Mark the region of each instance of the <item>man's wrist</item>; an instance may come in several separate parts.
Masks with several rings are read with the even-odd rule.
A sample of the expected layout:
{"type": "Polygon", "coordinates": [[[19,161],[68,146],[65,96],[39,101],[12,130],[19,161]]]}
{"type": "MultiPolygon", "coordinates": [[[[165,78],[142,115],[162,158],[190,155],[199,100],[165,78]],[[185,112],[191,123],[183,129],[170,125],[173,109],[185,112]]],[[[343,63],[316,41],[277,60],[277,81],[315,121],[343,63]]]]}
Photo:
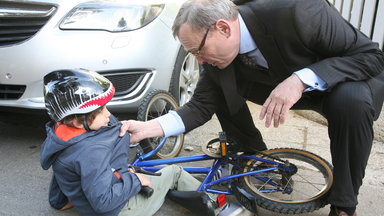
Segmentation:
{"type": "Polygon", "coordinates": [[[171,110],[170,112],[164,115],[157,118],[156,119],[159,123],[163,131],[164,135],[164,136],[168,137],[171,136],[175,136],[185,132],[185,127],[183,122],[179,115],[175,111],[171,110]]]}
{"type": "Polygon", "coordinates": [[[146,139],[147,138],[152,137],[164,136],[164,133],[162,128],[159,122],[155,119],[152,120],[148,121],[147,120],[145,127],[146,127],[145,130],[146,131],[144,135],[146,139]]]}
{"type": "Polygon", "coordinates": [[[303,91],[309,91],[316,90],[323,91],[327,90],[328,86],[326,82],[322,79],[314,72],[310,69],[308,68],[304,68],[300,70],[293,73],[294,74],[306,85],[306,89],[303,91]]]}
{"type": "Polygon", "coordinates": [[[304,92],[309,86],[302,81],[298,75],[294,73],[294,74],[291,75],[295,77],[295,80],[296,78],[299,86],[300,86],[301,92],[304,92]]]}

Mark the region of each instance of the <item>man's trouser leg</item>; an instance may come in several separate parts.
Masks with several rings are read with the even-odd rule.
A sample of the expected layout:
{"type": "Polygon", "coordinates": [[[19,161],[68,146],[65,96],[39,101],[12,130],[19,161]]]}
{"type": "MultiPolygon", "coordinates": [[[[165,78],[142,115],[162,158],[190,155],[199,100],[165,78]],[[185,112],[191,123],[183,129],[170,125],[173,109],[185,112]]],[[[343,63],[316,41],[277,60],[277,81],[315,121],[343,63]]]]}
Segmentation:
{"type": "Polygon", "coordinates": [[[255,126],[251,114],[246,103],[235,115],[230,115],[226,105],[224,104],[218,107],[219,108],[216,114],[221,125],[223,131],[226,132],[227,136],[234,139],[240,146],[240,151],[243,151],[247,153],[252,154],[258,151],[266,150],[267,148],[264,142],[261,134],[259,130],[255,126]]]}
{"type": "MultiPolygon", "coordinates": [[[[305,109],[314,110],[323,114],[327,118],[329,135],[331,142],[331,152],[334,169],[334,184],[329,199],[330,203],[337,206],[349,207],[353,207],[357,205],[357,199],[358,191],[362,183],[373,140],[373,131],[374,109],[371,90],[365,82],[344,82],[333,88],[330,93],[326,92],[313,91],[304,93],[302,97],[291,109],[305,109]]],[[[255,83],[248,93],[247,98],[252,101],[262,105],[274,87],[261,84],[255,83]]]]}
{"type": "Polygon", "coordinates": [[[324,99],[323,111],[328,121],[328,130],[331,143],[331,149],[332,161],[334,168],[334,183],[329,198],[330,203],[335,206],[352,207],[356,206],[358,202],[357,197],[359,189],[362,184],[362,180],[365,174],[365,170],[372,146],[373,138],[373,128],[374,110],[372,100],[371,92],[367,84],[363,82],[348,82],[337,85],[324,99]]]}
{"type": "Polygon", "coordinates": [[[122,216],[147,216],[152,215],[158,211],[163,204],[165,200],[166,195],[169,190],[173,189],[181,191],[196,191],[201,183],[196,179],[188,173],[184,171],[181,167],[174,165],[170,165],[161,170],[161,176],[149,176],[154,192],[151,197],[148,198],[138,194],[129,199],[128,203],[122,210],[119,215],[122,216]]]}

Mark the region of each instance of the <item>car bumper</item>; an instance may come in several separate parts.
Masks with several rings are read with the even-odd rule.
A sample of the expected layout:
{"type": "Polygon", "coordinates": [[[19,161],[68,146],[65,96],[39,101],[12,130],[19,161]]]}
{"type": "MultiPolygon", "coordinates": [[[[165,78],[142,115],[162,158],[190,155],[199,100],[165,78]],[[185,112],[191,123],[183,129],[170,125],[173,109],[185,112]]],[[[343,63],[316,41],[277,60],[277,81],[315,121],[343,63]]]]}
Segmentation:
{"type": "Polygon", "coordinates": [[[152,89],[159,89],[168,90],[175,61],[180,45],[172,36],[170,26],[173,19],[169,17],[169,13],[174,13],[175,7],[166,8],[160,16],[148,25],[140,29],[128,32],[114,33],[103,31],[60,30],[58,26],[62,18],[70,8],[59,8],[55,15],[51,18],[43,28],[31,38],[21,43],[13,45],[0,47],[0,90],[2,96],[0,100],[0,107],[32,109],[45,109],[43,94],[43,76],[52,71],[61,69],[84,68],[96,71],[108,78],[117,80],[121,91],[117,91],[115,97],[108,104],[109,110],[119,112],[136,111],[143,97],[152,89]],[[13,91],[11,87],[20,86],[25,88],[16,99],[10,98],[5,95],[13,91]],[[121,88],[121,78],[133,83],[131,87],[121,88]]]}

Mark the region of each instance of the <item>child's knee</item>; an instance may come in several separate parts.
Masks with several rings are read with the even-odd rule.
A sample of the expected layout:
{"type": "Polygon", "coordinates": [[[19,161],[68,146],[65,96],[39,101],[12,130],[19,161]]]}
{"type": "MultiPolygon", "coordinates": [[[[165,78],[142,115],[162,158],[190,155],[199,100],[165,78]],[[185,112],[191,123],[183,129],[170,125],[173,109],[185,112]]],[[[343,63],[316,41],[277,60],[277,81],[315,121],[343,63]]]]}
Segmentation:
{"type": "Polygon", "coordinates": [[[169,165],[163,168],[158,172],[160,172],[162,176],[167,176],[165,177],[166,179],[164,180],[168,180],[171,181],[171,179],[177,179],[179,178],[181,174],[183,169],[180,166],[176,165],[169,165]]]}

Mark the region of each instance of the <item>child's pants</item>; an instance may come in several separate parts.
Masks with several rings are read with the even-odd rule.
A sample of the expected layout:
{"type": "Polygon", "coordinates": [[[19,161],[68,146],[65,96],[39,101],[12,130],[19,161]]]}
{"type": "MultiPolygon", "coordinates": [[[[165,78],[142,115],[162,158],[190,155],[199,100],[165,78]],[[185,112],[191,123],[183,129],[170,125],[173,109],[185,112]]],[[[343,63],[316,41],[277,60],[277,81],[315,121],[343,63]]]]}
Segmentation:
{"type": "Polygon", "coordinates": [[[171,165],[160,170],[162,176],[149,176],[154,192],[151,197],[147,198],[140,194],[138,194],[129,199],[128,203],[120,212],[119,216],[147,216],[155,214],[160,208],[164,202],[166,194],[169,190],[188,191],[196,191],[201,183],[196,179],[188,173],[184,171],[181,167],[175,165],[171,165]]]}

